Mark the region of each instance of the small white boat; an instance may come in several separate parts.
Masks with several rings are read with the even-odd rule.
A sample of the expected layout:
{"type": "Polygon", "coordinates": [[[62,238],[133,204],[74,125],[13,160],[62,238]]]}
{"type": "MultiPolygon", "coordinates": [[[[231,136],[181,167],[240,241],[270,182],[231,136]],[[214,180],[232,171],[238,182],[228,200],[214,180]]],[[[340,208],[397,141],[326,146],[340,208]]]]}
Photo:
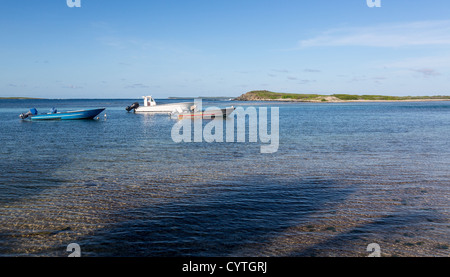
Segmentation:
{"type": "Polygon", "coordinates": [[[185,102],[165,104],[161,104],[161,105],[156,103],[152,96],[143,96],[144,100],[144,106],[140,106],[137,102],[125,108],[128,112],[132,110],[137,113],[141,112],[162,113],[171,113],[176,112],[180,113],[185,111],[189,111],[193,106],[193,102],[185,102]]]}
{"type": "Polygon", "coordinates": [[[177,118],[180,119],[188,119],[186,118],[196,119],[200,118],[205,119],[213,119],[217,116],[225,118],[229,116],[235,109],[235,106],[225,108],[212,110],[205,110],[199,111],[195,109],[176,114],[177,118]]]}

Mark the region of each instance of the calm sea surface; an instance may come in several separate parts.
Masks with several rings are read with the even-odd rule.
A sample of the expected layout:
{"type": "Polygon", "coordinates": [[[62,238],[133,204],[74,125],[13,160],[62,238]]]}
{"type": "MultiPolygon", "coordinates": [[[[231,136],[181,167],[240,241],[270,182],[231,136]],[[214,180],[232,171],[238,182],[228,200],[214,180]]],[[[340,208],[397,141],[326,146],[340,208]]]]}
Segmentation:
{"type": "MultiPolygon", "coordinates": [[[[382,256],[449,256],[450,232],[450,102],[354,103],[296,103],[204,101],[203,106],[279,107],[280,141],[278,151],[271,154],[260,154],[261,142],[251,143],[174,143],[170,132],[177,120],[166,115],[128,114],[123,108],[138,100],[0,100],[0,256],[68,256],[67,244],[78,243],[84,256],[368,256],[367,244],[379,243],[382,256]],[[62,111],[83,108],[106,107],[98,120],[39,122],[21,121],[18,115],[33,107],[44,113],[55,107],[62,111]]],[[[162,99],[159,103],[174,102],[162,99]]]]}

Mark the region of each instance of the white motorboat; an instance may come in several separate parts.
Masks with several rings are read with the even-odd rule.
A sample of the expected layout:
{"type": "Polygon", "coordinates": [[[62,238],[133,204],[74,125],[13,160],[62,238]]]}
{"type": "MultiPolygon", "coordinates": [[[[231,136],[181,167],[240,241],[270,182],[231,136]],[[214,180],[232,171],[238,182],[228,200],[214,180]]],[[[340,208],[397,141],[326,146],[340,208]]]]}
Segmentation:
{"type": "Polygon", "coordinates": [[[136,102],[125,108],[128,112],[132,110],[137,113],[141,112],[162,113],[171,113],[175,112],[179,113],[183,112],[188,111],[192,108],[194,102],[185,102],[165,104],[157,104],[152,96],[143,96],[144,100],[144,106],[141,106],[136,102]]]}

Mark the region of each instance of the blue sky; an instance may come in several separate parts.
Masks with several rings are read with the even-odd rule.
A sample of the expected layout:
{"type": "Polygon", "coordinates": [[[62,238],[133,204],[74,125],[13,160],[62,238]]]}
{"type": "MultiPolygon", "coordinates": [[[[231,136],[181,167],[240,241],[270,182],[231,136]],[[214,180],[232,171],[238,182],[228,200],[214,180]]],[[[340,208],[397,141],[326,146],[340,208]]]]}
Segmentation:
{"type": "Polygon", "coordinates": [[[365,0],[188,0],[180,1],[172,0],[136,1],[114,0],[81,0],[81,8],[69,8],[64,0],[0,0],[0,96],[20,96],[54,98],[135,98],[150,94],[158,98],[173,96],[237,96],[250,90],[265,89],[279,92],[332,94],[336,93],[402,95],[450,95],[450,2],[442,0],[381,0],[382,8],[369,8],[365,0]]]}

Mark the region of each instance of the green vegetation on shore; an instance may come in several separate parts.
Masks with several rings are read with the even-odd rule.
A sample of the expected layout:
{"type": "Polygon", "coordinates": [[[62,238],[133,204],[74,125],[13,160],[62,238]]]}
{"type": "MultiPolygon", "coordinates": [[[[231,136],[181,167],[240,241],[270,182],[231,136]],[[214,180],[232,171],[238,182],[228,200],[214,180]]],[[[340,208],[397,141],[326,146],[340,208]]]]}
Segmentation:
{"type": "Polygon", "coordinates": [[[301,94],[283,93],[273,92],[265,90],[257,90],[248,92],[234,99],[240,101],[276,100],[279,101],[294,101],[317,102],[328,102],[351,101],[384,101],[419,100],[450,100],[450,96],[395,96],[373,95],[362,95],[340,94],[325,95],[315,94],[301,94]]]}
{"type": "Polygon", "coordinates": [[[395,96],[373,95],[359,95],[339,94],[335,94],[331,96],[335,96],[339,99],[344,100],[389,100],[387,101],[394,100],[420,100],[439,99],[450,99],[450,96],[395,96]]]}

